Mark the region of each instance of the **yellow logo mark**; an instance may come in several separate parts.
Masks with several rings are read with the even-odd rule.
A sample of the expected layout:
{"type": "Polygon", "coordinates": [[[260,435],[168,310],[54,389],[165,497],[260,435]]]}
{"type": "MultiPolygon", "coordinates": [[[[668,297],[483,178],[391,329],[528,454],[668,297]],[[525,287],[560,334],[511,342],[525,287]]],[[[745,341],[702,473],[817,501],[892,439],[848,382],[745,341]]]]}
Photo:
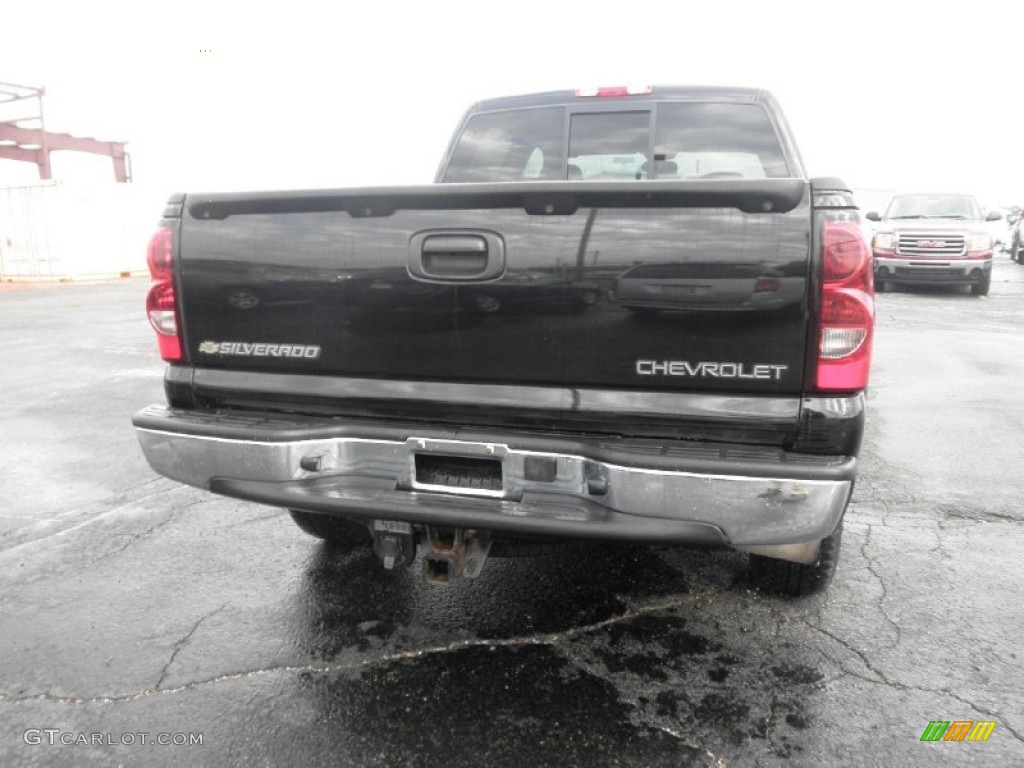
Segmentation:
{"type": "Polygon", "coordinates": [[[967,738],[968,741],[987,741],[997,724],[997,721],[978,721],[967,738]]]}

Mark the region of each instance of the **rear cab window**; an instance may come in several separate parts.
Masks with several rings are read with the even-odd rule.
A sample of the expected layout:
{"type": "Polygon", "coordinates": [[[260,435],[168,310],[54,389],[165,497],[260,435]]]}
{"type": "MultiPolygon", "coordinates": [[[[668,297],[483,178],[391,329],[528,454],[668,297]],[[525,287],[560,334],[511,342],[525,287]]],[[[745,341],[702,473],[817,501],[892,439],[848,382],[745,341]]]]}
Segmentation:
{"type": "Polygon", "coordinates": [[[778,138],[766,111],[756,104],[698,103],[665,103],[658,106],[654,157],[657,171],[660,163],[669,177],[690,179],[725,178],[785,178],[791,174],[778,138]]]}
{"type": "Polygon", "coordinates": [[[535,180],[553,180],[565,177],[562,145],[563,141],[565,110],[561,106],[477,114],[472,117],[463,130],[451,158],[443,180],[447,182],[493,182],[535,180]]]}
{"type": "Polygon", "coordinates": [[[568,154],[567,178],[579,180],[634,180],[648,177],[648,157],[650,138],[650,111],[638,111],[636,112],[580,113],[571,115],[568,154]]]}
{"type": "Polygon", "coordinates": [[[791,177],[791,171],[777,133],[766,109],[759,103],[667,101],[654,103],[646,102],[610,107],[592,103],[555,107],[525,108],[475,114],[469,119],[453,149],[442,182],[491,182],[561,180],[602,181],[660,179],[759,179],[791,177]]]}

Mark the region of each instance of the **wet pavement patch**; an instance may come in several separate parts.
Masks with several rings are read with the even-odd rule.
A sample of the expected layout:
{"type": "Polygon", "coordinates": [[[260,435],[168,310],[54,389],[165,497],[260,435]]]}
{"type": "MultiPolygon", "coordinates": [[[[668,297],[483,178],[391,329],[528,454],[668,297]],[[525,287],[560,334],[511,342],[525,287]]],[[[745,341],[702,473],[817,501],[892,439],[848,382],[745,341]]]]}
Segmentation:
{"type": "Polygon", "coordinates": [[[743,743],[744,735],[738,727],[745,723],[750,712],[750,706],[732,694],[720,693],[708,693],[701,697],[693,708],[693,716],[699,724],[706,726],[712,726],[717,730],[724,730],[729,733],[731,741],[735,744],[743,743]]]}
{"type": "Polygon", "coordinates": [[[799,685],[805,685],[819,682],[824,678],[824,674],[820,670],[802,665],[779,665],[771,667],[771,671],[775,677],[785,681],[799,685]]]}
{"type": "Polygon", "coordinates": [[[321,704],[314,727],[351,740],[344,752],[360,755],[358,765],[520,766],[531,765],[708,766],[707,754],[654,729],[633,726],[612,684],[581,672],[550,648],[477,647],[454,653],[374,667],[357,676],[332,675],[308,681],[310,695],[321,704]]]}

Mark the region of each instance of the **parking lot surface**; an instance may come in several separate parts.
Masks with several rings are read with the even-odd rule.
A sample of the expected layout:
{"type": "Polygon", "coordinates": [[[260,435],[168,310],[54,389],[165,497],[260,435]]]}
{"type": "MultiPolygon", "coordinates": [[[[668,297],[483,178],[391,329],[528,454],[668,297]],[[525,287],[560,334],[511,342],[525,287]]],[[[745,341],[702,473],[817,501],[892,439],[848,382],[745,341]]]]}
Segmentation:
{"type": "Polygon", "coordinates": [[[367,766],[1024,766],[1024,568],[1024,399],[1024,269],[999,256],[990,298],[980,299],[954,288],[918,288],[880,295],[867,440],[836,579],[827,594],[790,600],[752,592],[744,578],[744,557],[732,552],[595,546],[543,558],[490,560],[481,578],[442,589],[421,584],[415,569],[387,574],[368,553],[336,551],[300,532],[284,511],[214,496],[155,476],[142,458],[129,423],[132,412],[162,399],[162,368],[143,311],[145,281],[0,288],[0,403],[3,407],[4,506],[0,513],[0,766],[340,765],[367,766]],[[986,742],[921,742],[926,725],[933,721],[996,721],[986,742]]]}

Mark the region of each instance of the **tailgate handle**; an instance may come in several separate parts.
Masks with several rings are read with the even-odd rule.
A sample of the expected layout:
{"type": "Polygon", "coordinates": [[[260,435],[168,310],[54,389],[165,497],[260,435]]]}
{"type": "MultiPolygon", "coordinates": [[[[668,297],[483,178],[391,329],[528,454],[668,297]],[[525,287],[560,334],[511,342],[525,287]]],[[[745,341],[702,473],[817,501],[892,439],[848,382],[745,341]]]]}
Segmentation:
{"type": "Polygon", "coordinates": [[[410,239],[408,270],[413,279],[430,282],[457,283],[487,282],[501,277],[505,270],[505,253],[503,239],[496,233],[485,231],[433,231],[417,233],[410,239]]]}

